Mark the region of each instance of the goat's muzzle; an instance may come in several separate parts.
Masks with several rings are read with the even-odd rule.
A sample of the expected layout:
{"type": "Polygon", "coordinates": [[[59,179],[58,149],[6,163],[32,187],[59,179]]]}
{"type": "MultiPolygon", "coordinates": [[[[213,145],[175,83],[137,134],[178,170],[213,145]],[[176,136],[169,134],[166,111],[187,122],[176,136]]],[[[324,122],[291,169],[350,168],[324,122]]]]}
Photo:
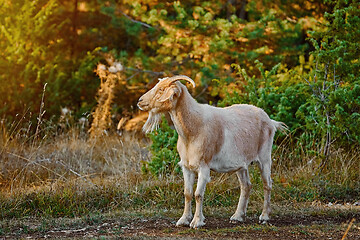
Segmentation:
{"type": "Polygon", "coordinates": [[[137,105],[140,110],[145,111],[146,111],[146,106],[147,108],[148,104],[145,104],[142,97],[138,100],[138,101],[137,105]]]}

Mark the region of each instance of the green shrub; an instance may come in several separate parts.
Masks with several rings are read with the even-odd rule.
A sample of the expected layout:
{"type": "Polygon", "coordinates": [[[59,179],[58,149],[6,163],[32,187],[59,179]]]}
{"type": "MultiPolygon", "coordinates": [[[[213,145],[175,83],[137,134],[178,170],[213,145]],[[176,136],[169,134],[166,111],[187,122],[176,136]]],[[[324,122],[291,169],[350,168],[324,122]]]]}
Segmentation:
{"type": "Polygon", "coordinates": [[[178,135],[175,130],[170,128],[166,120],[163,118],[162,122],[159,128],[155,131],[149,134],[149,136],[152,141],[152,145],[150,146],[150,150],[152,154],[151,161],[143,163],[142,169],[144,173],[149,172],[155,176],[163,176],[168,174],[177,173],[181,173],[181,168],[177,165],[180,160],[180,158],[176,148],[176,146],[178,135]]]}

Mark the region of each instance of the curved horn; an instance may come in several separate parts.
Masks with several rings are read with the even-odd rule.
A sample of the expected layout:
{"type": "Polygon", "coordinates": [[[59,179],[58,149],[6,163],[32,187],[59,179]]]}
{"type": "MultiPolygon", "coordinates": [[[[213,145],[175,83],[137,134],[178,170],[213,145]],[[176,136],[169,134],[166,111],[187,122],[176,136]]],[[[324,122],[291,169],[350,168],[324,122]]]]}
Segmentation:
{"type": "Polygon", "coordinates": [[[168,82],[169,80],[171,84],[172,83],[179,80],[185,80],[191,83],[194,88],[195,88],[196,84],[195,83],[190,77],[183,75],[179,75],[175,76],[168,78],[168,82]]]}

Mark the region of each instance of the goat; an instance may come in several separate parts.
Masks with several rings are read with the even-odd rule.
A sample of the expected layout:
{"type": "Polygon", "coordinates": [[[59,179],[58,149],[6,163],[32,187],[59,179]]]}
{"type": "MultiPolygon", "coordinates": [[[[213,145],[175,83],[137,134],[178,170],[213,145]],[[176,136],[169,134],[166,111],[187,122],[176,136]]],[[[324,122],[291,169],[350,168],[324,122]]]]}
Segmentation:
{"type": "Polygon", "coordinates": [[[284,123],[271,120],[264,110],[255,106],[244,104],[237,104],[223,108],[214,107],[206,104],[200,104],[191,96],[186,87],[179,80],[185,80],[189,82],[195,87],[195,82],[187,76],[181,75],[160,79],[158,83],[150,90],[138,99],[138,107],[144,111],[149,111],[149,116],[143,128],[146,133],[158,128],[162,113],[169,114],[175,128],[178,133],[178,140],[177,147],[181,160],[179,164],[182,168],[184,179],[184,187],[185,203],[183,215],[177,222],[176,226],[188,225],[192,228],[198,228],[204,225],[203,202],[206,185],[210,180],[210,170],[223,173],[228,172],[236,172],[241,188],[239,202],[235,213],[229,220],[243,222],[246,213],[251,185],[249,177],[248,168],[251,162],[256,161],[260,167],[264,191],[264,201],[263,210],[259,220],[264,223],[269,220],[271,191],[272,187],[271,170],[271,153],[274,135],[277,129],[285,131],[287,127],[284,123]],[[194,216],[192,219],[191,202],[193,195],[193,188],[196,172],[198,176],[197,185],[195,193],[196,207],[194,216]]]}

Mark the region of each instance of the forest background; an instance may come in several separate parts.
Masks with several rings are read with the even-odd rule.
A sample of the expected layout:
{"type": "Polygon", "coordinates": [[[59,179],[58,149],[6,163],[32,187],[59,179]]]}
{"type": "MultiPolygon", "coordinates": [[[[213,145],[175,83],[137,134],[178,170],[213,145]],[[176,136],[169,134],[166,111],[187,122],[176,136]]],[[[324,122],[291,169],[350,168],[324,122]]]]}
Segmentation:
{"type": "MultiPolygon", "coordinates": [[[[18,187],[45,185],[74,177],[87,181],[95,181],[93,177],[118,176],[124,170],[112,148],[124,148],[116,138],[123,138],[116,133],[118,123],[135,117],[140,113],[136,106],[139,96],[156,84],[158,78],[180,74],[190,76],[198,86],[189,90],[198,102],[222,107],[237,103],[248,103],[263,108],[272,119],[285,122],[290,128],[289,135],[278,135],[274,146],[275,182],[279,184],[282,194],[300,201],[355,201],[360,193],[359,147],[360,139],[360,2],[353,0],[311,0],[269,1],[223,0],[209,1],[187,0],[182,1],[142,0],[105,1],[59,0],[1,0],[0,5],[0,167],[0,187],[13,194],[18,187]]],[[[155,179],[178,176],[176,145],[176,133],[164,123],[158,131],[148,136],[138,135],[136,153],[123,152],[123,158],[141,158],[131,174],[142,179],[151,176],[155,179]],[[144,151],[150,143],[151,154],[144,157],[144,151]]],[[[20,210],[10,209],[1,213],[2,217],[20,214],[20,210]]],[[[73,209],[70,215],[82,212],[73,209]]],[[[110,199],[103,207],[112,205],[110,199]]],[[[66,214],[54,211],[53,215],[66,214]]],[[[259,177],[254,169],[253,177],[259,177]]]]}

